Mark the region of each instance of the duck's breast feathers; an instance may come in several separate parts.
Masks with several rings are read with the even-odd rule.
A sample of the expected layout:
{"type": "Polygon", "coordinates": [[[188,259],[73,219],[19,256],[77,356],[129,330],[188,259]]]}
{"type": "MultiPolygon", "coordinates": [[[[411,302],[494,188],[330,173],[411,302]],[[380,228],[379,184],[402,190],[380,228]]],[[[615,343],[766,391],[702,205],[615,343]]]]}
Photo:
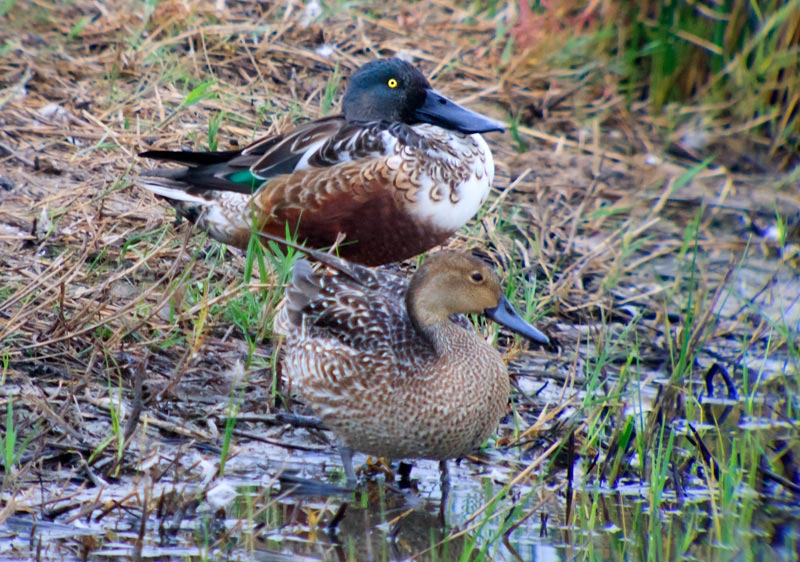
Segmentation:
{"type": "Polygon", "coordinates": [[[405,183],[398,183],[398,189],[408,189],[406,196],[415,201],[415,215],[421,222],[433,225],[436,229],[446,232],[455,232],[473,217],[488,196],[493,181],[495,169],[492,154],[485,140],[478,134],[467,135],[442,129],[431,125],[416,125],[413,130],[423,139],[421,149],[416,151],[404,150],[399,154],[399,164],[407,170],[405,183]]]}

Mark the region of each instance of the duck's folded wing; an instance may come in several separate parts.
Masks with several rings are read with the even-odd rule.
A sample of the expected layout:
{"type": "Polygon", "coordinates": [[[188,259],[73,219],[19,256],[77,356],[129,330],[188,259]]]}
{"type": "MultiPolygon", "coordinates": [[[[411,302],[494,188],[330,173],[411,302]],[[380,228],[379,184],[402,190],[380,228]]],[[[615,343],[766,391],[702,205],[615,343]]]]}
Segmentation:
{"type": "Polygon", "coordinates": [[[243,150],[240,156],[231,162],[232,165],[249,167],[252,174],[261,179],[270,179],[283,174],[289,174],[300,170],[331,167],[341,164],[385,155],[392,151],[395,136],[392,123],[380,121],[362,123],[345,121],[342,116],[332,116],[302,125],[287,135],[280,137],[277,141],[273,138],[257,142],[243,150]]]}
{"type": "Polygon", "coordinates": [[[250,194],[262,187],[267,180],[308,167],[309,159],[317,166],[332,165],[336,162],[314,157],[316,152],[333,138],[338,136],[349,125],[342,116],[332,116],[303,124],[286,134],[265,137],[238,151],[198,152],[172,151],[145,151],[140,156],[157,160],[179,163],[189,167],[184,170],[154,170],[143,175],[154,177],[166,177],[183,184],[182,190],[196,194],[211,191],[228,191],[250,194]]]}
{"type": "MultiPolygon", "coordinates": [[[[263,138],[243,149],[237,157],[229,161],[230,166],[241,169],[247,169],[256,177],[263,180],[270,179],[279,175],[288,174],[308,166],[304,162],[332,138],[336,137],[347,124],[343,116],[336,115],[309,122],[299,126],[287,134],[263,138]]],[[[336,162],[331,162],[326,165],[332,165],[336,162]]],[[[321,166],[326,164],[320,161],[321,166]]]]}
{"type": "Polygon", "coordinates": [[[276,190],[282,192],[278,199],[291,199],[284,191],[304,191],[306,181],[293,181],[296,172],[320,170],[347,163],[384,155],[394,147],[387,147],[387,138],[391,143],[392,136],[383,134],[391,126],[383,122],[361,123],[349,123],[341,116],[332,116],[301,125],[288,134],[264,138],[247,147],[226,162],[203,168],[193,168],[187,171],[187,177],[198,176],[191,179],[197,184],[210,184],[207,177],[210,171],[217,181],[212,181],[216,189],[227,189],[219,182],[228,183],[228,190],[252,192],[263,187],[262,196],[273,198],[269,194],[276,190]],[[281,186],[274,189],[270,180],[282,178],[281,186]]]}
{"type": "Polygon", "coordinates": [[[406,331],[413,330],[405,312],[404,294],[407,285],[396,275],[344,262],[346,269],[333,272],[313,272],[307,261],[301,259],[295,266],[292,282],[287,288],[285,305],[289,320],[296,330],[302,328],[312,335],[338,339],[343,345],[357,349],[375,348],[390,344],[398,338],[406,339],[406,331]]]}

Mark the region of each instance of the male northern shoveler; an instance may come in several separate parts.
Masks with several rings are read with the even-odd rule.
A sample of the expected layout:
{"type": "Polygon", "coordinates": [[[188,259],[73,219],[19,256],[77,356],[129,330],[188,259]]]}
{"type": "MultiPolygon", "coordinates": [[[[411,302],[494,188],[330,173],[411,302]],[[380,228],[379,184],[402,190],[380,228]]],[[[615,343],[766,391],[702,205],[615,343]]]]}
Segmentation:
{"type": "Polygon", "coordinates": [[[343,114],[305,123],[287,134],[264,138],[242,150],[221,152],[186,152],[146,151],[139,156],[185,164],[189,169],[152,171],[140,177],[142,186],[169,200],[179,213],[208,231],[216,240],[245,249],[253,232],[262,231],[283,237],[287,227],[311,247],[333,246],[341,232],[345,237],[339,255],[360,264],[378,265],[413,257],[441,243],[473,217],[488,194],[494,175],[494,162],[488,146],[479,133],[504,130],[500,124],[456,104],[435,91],[419,70],[403,60],[392,58],[372,61],[353,73],[343,99],[343,114]]]}
{"type": "MultiPolygon", "coordinates": [[[[334,274],[314,273],[306,260],[297,261],[284,303],[275,320],[274,332],[285,335],[283,369],[302,397],[349,449],[392,459],[421,458],[444,460],[463,456],[481,444],[494,431],[508,407],[509,375],[500,354],[481,337],[461,314],[481,313],[533,341],[547,344],[548,338],[521,318],[505,298],[497,275],[483,261],[465,254],[446,252],[430,255],[408,283],[404,276],[387,270],[373,270],[318,253],[311,255],[334,269],[334,274]]],[[[355,478],[348,454],[343,454],[348,479],[355,478]]]]}

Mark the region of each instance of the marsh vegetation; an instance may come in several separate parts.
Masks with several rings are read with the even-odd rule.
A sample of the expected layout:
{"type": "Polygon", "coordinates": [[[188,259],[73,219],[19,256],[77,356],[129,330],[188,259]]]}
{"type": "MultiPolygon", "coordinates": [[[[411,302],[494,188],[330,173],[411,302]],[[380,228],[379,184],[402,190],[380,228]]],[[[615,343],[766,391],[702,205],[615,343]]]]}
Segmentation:
{"type": "Polygon", "coordinates": [[[800,370],[800,2],[543,2],[526,11],[524,2],[324,2],[76,1],[5,0],[0,9],[0,557],[48,559],[142,557],[207,559],[454,560],[794,560],[800,547],[798,385],[800,370]],[[404,490],[360,455],[355,462],[373,468],[368,486],[343,494],[341,465],[328,432],[296,423],[286,413],[308,413],[279,374],[272,343],[272,319],[296,254],[261,249],[231,250],[176,220],[169,206],[131,184],[144,165],[135,154],[152,148],[208,150],[238,148],[261,136],[337,110],[343,81],[355,68],[379,54],[409,56],[446,95],[508,125],[506,135],[487,135],[498,167],[492,195],[477,217],[445,246],[470,250],[495,264],[515,305],[551,337],[550,347],[534,348],[494,326],[479,326],[506,357],[514,385],[510,413],[480,452],[452,465],[452,491],[443,502],[435,462],[416,462],[411,490],[404,490]]]}

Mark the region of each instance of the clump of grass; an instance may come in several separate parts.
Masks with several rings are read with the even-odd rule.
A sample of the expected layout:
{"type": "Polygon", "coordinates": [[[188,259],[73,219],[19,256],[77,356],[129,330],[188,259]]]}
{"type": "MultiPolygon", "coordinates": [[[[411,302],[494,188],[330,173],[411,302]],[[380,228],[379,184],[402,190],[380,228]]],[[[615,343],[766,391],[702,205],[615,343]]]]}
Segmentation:
{"type": "Polygon", "coordinates": [[[209,151],[218,151],[218,135],[222,122],[225,117],[225,112],[221,111],[216,113],[209,119],[208,128],[208,138],[207,145],[209,151]]]}
{"type": "Polygon", "coordinates": [[[321,102],[321,108],[320,112],[322,116],[328,115],[332,109],[335,97],[338,91],[341,80],[341,76],[338,64],[337,64],[332,75],[330,77],[326,83],[321,102]]]}
{"type": "Polygon", "coordinates": [[[721,5],[709,6],[680,2],[622,2],[622,10],[629,15],[624,24],[625,56],[629,66],[628,84],[645,83],[648,87],[643,91],[654,111],[659,112],[670,102],[683,103],[691,100],[710,105],[717,104],[719,117],[730,116],[743,130],[754,129],[766,132],[773,139],[769,150],[774,155],[779,148],[794,149],[800,133],[800,61],[797,54],[800,43],[800,2],[774,0],[757,3],[735,0],[721,5]]]}
{"type": "Polygon", "coordinates": [[[17,439],[17,433],[14,421],[13,404],[13,398],[9,398],[7,405],[5,431],[0,436],[0,449],[2,450],[4,469],[7,475],[11,472],[15,466],[18,460],[17,439]]]}
{"type": "Polygon", "coordinates": [[[18,0],[2,0],[0,3],[0,17],[5,16],[14,7],[18,0]]]}
{"type": "Polygon", "coordinates": [[[2,367],[2,372],[0,372],[0,386],[5,385],[6,380],[9,370],[11,358],[10,360],[10,351],[8,347],[4,347],[0,353],[0,364],[2,367]]]}
{"type": "Polygon", "coordinates": [[[222,442],[219,461],[219,474],[223,475],[225,470],[225,466],[229,456],[234,430],[236,425],[237,417],[240,411],[246,386],[246,381],[244,378],[239,385],[232,386],[228,404],[228,408],[222,442]]]}
{"type": "MultiPolygon", "coordinates": [[[[570,70],[582,96],[589,84],[603,88],[612,97],[616,90],[626,97],[628,110],[647,104],[663,134],[680,151],[691,154],[718,140],[740,143],[743,135],[786,168],[796,161],[800,143],[800,1],[767,0],[760,2],[737,0],[721,3],[664,2],[659,0],[612,2],[608,0],[588,6],[574,1],[533,8],[533,16],[518,18],[524,29],[512,29],[527,49],[528,62],[553,75],[553,83],[562,87],[565,68],[570,70]],[[609,76],[614,76],[614,86],[610,86],[609,76]]],[[[602,112],[602,119],[614,118],[614,113],[602,112]]],[[[573,110],[579,114],[584,106],[577,102],[573,110]]]]}
{"type": "Polygon", "coordinates": [[[38,424],[33,427],[20,424],[14,413],[14,399],[9,396],[6,407],[6,415],[5,426],[0,433],[0,454],[2,457],[4,476],[4,481],[18,470],[25,454],[34,439],[38,438],[38,424]]]}

